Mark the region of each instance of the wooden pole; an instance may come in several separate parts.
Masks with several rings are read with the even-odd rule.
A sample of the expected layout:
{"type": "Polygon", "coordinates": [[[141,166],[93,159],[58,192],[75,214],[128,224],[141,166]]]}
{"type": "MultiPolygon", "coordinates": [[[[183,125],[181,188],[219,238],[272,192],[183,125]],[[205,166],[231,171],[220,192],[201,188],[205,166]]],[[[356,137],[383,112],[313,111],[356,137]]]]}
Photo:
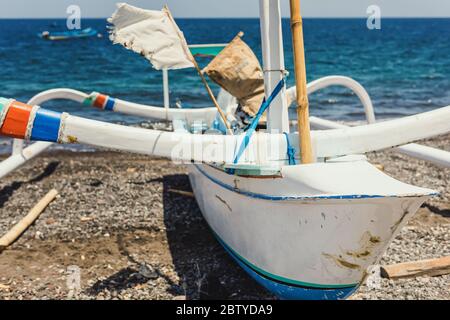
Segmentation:
{"type": "Polygon", "coordinates": [[[178,194],[184,196],[195,198],[195,196],[193,192],[186,191],[174,189],[169,189],[168,192],[178,194]]]}
{"type": "MultiPolygon", "coordinates": [[[[191,53],[189,49],[185,39],[181,32],[178,32],[178,35],[183,44],[187,55],[190,56],[192,62],[202,80],[203,83],[213,103],[217,109],[226,127],[229,134],[231,135],[233,134],[230,126],[226,118],[226,117],[218,103],[201,70],[195,58],[191,53]]],[[[165,5],[164,8],[169,18],[172,22],[178,31],[178,28],[172,15],[167,5],[165,5]]]]}
{"type": "Polygon", "coordinates": [[[229,134],[233,135],[231,128],[226,118],[226,117],[218,103],[210,87],[207,82],[207,81],[195,59],[196,58],[193,58],[193,62],[196,69],[201,78],[204,85],[213,103],[217,109],[226,127],[229,134]]]}
{"type": "Polygon", "coordinates": [[[0,252],[12,244],[39,216],[48,205],[49,203],[55,199],[58,194],[58,190],[53,189],[43,198],[31,209],[27,215],[0,239],[0,252]]]}
{"type": "Polygon", "coordinates": [[[424,276],[438,276],[448,274],[450,273],[450,256],[446,256],[441,258],[424,260],[419,261],[402,263],[393,265],[385,266],[381,266],[381,276],[385,278],[394,279],[406,278],[424,276]]]}
{"type": "Polygon", "coordinates": [[[303,35],[303,25],[300,8],[300,0],[290,0],[291,22],[291,28],[293,40],[294,58],[297,100],[297,109],[301,158],[303,164],[313,163],[313,159],[311,139],[309,117],[309,104],[307,91],[306,68],[303,35]]]}

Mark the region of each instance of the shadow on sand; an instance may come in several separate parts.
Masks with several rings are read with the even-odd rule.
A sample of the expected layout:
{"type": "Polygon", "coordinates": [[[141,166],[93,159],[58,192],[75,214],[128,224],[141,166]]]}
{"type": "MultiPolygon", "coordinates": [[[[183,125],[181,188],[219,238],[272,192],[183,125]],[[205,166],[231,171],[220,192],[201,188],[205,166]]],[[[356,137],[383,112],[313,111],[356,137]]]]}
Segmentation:
{"type": "MultiPolygon", "coordinates": [[[[106,279],[98,281],[87,290],[88,294],[97,295],[104,290],[114,291],[119,293],[127,289],[147,283],[162,277],[168,285],[168,293],[176,297],[181,296],[188,300],[209,299],[273,299],[273,297],[244,272],[232,259],[217,241],[206,223],[194,198],[188,194],[192,192],[190,185],[188,175],[168,175],[162,179],[147,181],[146,183],[158,182],[163,184],[163,211],[167,242],[175,272],[180,280],[176,282],[172,280],[161,271],[158,263],[150,265],[137,258],[133,251],[152,250],[144,244],[140,247],[134,240],[130,240],[129,233],[118,233],[117,238],[117,244],[120,254],[128,260],[130,264],[106,279]],[[173,192],[174,190],[187,192],[181,194],[173,192]]],[[[145,235],[155,234],[155,230],[144,228],[133,229],[133,232],[141,231],[145,235]]]]}
{"type": "Polygon", "coordinates": [[[5,204],[11,197],[23,184],[30,183],[35,183],[39,182],[53,174],[56,170],[60,163],[55,161],[50,163],[49,163],[42,173],[27,181],[15,181],[4,187],[0,190],[0,208],[3,208],[5,204]]]}
{"type": "MultiPolygon", "coordinates": [[[[176,271],[182,282],[183,295],[189,300],[194,299],[252,299],[271,298],[271,296],[251,278],[237,265],[216,240],[203,217],[194,198],[189,196],[174,193],[168,190],[192,191],[187,175],[172,175],[164,177],[163,189],[164,222],[167,229],[168,243],[176,271]]],[[[180,291],[179,287],[173,289],[180,291]]]]}
{"type": "Polygon", "coordinates": [[[434,213],[442,216],[446,218],[450,218],[450,209],[441,209],[428,203],[426,203],[422,206],[434,213]]]}

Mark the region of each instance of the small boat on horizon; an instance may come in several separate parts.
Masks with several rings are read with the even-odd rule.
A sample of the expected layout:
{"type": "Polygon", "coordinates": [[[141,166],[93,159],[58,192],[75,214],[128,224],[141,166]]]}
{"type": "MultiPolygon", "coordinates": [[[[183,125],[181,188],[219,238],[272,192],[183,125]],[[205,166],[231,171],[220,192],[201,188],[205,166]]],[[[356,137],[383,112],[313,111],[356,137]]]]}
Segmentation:
{"type": "Polygon", "coordinates": [[[56,41],[61,40],[77,39],[80,38],[95,37],[93,36],[101,37],[101,34],[96,30],[92,28],[85,28],[87,29],[79,30],[74,30],[59,32],[55,32],[45,31],[41,33],[38,34],[39,37],[46,40],[56,41]]]}

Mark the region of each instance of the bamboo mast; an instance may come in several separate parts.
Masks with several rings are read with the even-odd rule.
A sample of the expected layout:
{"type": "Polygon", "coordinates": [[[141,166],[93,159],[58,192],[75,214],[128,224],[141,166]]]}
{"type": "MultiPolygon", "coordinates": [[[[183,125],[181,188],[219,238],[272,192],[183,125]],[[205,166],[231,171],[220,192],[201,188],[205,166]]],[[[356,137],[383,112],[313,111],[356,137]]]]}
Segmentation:
{"type": "Polygon", "coordinates": [[[297,109],[301,158],[303,164],[313,163],[313,159],[310,128],[309,117],[309,104],[307,92],[306,67],[303,34],[303,25],[300,7],[300,0],[290,0],[291,22],[291,26],[293,41],[296,86],[297,100],[297,109]]]}

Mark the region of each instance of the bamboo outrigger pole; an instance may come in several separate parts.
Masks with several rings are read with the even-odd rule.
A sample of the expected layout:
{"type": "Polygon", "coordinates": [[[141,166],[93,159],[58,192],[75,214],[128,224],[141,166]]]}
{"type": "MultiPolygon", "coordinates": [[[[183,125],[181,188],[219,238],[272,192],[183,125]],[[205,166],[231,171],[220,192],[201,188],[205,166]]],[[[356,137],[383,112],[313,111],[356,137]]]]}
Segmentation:
{"type": "Polygon", "coordinates": [[[300,0],[290,0],[291,22],[291,26],[293,41],[296,86],[297,100],[297,109],[301,158],[303,164],[313,163],[313,159],[310,128],[309,117],[309,104],[307,91],[306,68],[303,35],[303,25],[300,7],[300,0]]]}
{"type": "Polygon", "coordinates": [[[29,212],[26,216],[9,231],[4,236],[0,238],[0,252],[5,249],[18,239],[21,234],[34,222],[50,203],[55,199],[58,194],[58,190],[53,189],[47,193],[45,197],[40,200],[29,212]]]}

